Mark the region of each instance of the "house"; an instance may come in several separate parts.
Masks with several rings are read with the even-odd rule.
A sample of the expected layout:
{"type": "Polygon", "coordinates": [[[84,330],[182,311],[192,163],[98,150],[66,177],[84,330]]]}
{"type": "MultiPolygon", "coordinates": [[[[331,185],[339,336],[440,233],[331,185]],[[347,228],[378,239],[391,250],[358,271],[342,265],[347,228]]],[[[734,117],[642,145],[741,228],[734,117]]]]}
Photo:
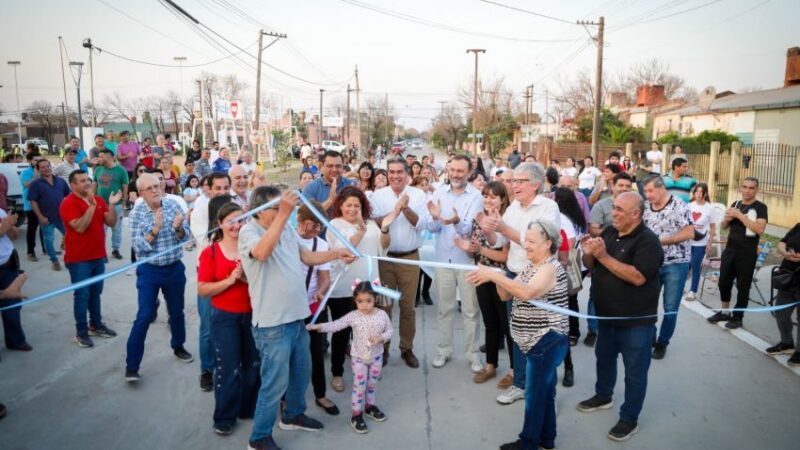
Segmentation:
{"type": "Polygon", "coordinates": [[[657,115],[663,114],[677,109],[685,105],[684,100],[667,100],[665,93],[665,87],[662,85],[644,85],[637,87],[635,105],[627,106],[623,103],[628,97],[623,93],[615,92],[609,93],[606,100],[610,110],[628,125],[635,127],[644,128],[650,124],[657,115]]]}
{"type": "Polygon", "coordinates": [[[796,145],[800,144],[800,77],[800,47],[794,47],[787,51],[786,73],[784,87],[740,94],[734,94],[729,91],[718,93],[711,87],[705,89],[697,103],[657,115],[654,120],[653,139],[671,131],[677,131],[682,135],[694,135],[707,130],[719,130],[738,136],[744,145],[761,142],[782,143],[796,145]]]}

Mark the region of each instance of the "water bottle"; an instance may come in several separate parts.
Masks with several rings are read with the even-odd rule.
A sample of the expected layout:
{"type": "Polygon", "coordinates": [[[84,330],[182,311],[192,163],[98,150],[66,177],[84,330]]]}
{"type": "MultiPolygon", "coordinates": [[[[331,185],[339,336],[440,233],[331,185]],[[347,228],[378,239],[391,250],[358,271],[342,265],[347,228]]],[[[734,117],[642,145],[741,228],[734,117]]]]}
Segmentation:
{"type": "MultiPolygon", "coordinates": [[[[750,208],[747,212],[746,214],[749,220],[755,222],[757,218],[757,213],[755,209],[754,208],[750,208]]],[[[755,237],[756,233],[749,228],[746,227],[746,236],[749,237],[755,237]]]]}

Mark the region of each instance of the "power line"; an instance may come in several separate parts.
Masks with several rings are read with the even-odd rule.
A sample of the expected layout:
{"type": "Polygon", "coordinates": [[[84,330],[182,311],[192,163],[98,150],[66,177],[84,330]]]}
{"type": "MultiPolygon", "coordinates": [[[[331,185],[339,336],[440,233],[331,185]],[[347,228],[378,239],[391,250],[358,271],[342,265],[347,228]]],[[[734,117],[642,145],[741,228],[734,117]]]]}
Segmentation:
{"type": "Polygon", "coordinates": [[[456,27],[396,11],[380,7],[354,0],[339,0],[345,3],[402,20],[437,29],[464,34],[520,42],[568,42],[564,40],[550,39],[532,39],[486,33],[476,32],[472,30],[456,27]]]}
{"type": "MultiPolygon", "coordinates": [[[[146,61],[120,55],[109,50],[95,46],[95,49],[102,53],[108,54],[117,58],[132,62],[151,66],[173,68],[181,67],[180,65],[170,64],[165,64],[146,61]]],[[[189,64],[183,65],[184,68],[193,68],[207,66],[228,59],[237,55],[238,53],[232,53],[217,59],[203,63],[187,65],[189,64]]],[[[250,48],[258,42],[256,41],[245,48],[250,48]]]]}
{"type": "Polygon", "coordinates": [[[489,0],[479,0],[482,2],[489,4],[516,11],[540,17],[571,25],[575,25],[574,21],[567,20],[524,9],[489,0]]]}
{"type": "Polygon", "coordinates": [[[713,0],[708,2],[685,9],[668,14],[656,17],[649,19],[627,24],[617,27],[615,31],[616,31],[633,26],[649,23],[673,17],[679,15],[694,11],[720,2],[723,0],[713,0]]]}

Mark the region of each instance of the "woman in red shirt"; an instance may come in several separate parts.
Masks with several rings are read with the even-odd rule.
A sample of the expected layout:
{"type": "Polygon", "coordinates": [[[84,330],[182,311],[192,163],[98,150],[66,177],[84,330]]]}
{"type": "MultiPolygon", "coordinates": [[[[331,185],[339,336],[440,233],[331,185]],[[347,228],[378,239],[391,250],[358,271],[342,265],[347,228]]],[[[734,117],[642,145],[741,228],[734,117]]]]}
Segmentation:
{"type": "Polygon", "coordinates": [[[248,286],[241,264],[238,251],[238,237],[243,221],[237,220],[243,211],[240,206],[227,199],[214,198],[209,205],[209,217],[215,217],[217,227],[211,235],[212,244],[203,250],[200,256],[198,274],[198,295],[211,297],[212,313],[211,330],[217,358],[215,378],[215,408],[213,417],[215,433],[225,436],[231,434],[237,418],[253,418],[260,381],[259,374],[259,357],[251,331],[252,310],[248,292],[248,286]]]}

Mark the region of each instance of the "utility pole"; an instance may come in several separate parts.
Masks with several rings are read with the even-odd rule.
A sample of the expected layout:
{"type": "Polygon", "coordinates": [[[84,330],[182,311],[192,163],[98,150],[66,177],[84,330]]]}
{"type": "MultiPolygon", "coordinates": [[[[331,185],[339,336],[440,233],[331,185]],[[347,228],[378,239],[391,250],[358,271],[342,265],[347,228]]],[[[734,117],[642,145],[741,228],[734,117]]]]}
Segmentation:
{"type": "Polygon", "coordinates": [[[476,118],[478,99],[478,86],[479,82],[478,75],[478,54],[487,52],[485,49],[467,49],[466,52],[468,53],[472,52],[475,56],[474,81],[474,93],[473,100],[472,123],[473,138],[472,141],[472,150],[477,152],[477,137],[476,118]]]}
{"type": "Polygon", "coordinates": [[[346,145],[351,140],[350,133],[350,94],[353,90],[350,88],[350,84],[348,82],[347,87],[346,112],[345,134],[348,142],[343,143],[346,145]]]}
{"type": "Polygon", "coordinates": [[[440,102],[440,116],[444,117],[443,116],[444,114],[444,109],[445,105],[449,102],[445,101],[438,101],[439,104],[440,102]]]}
{"type": "Polygon", "coordinates": [[[79,62],[71,61],[69,64],[71,68],[75,68],[77,72],[77,77],[75,77],[75,81],[77,93],[77,100],[78,122],[78,129],[80,144],[82,148],[83,145],[83,133],[82,114],[80,98],[80,86],[82,71],[83,62],[79,62]]]}
{"type": "Polygon", "coordinates": [[[181,117],[181,132],[185,134],[184,102],[183,79],[183,64],[187,58],[180,56],[178,57],[173,57],[174,61],[178,62],[179,66],[180,78],[180,95],[181,117]]]}
{"type": "Polygon", "coordinates": [[[391,145],[389,126],[388,109],[388,93],[385,94],[384,116],[385,126],[386,135],[386,139],[387,147],[391,145]]]}
{"type": "Polygon", "coordinates": [[[326,89],[319,88],[320,96],[319,112],[318,131],[318,145],[322,146],[322,140],[323,118],[323,94],[326,89]]]}
{"type": "Polygon", "coordinates": [[[598,26],[598,34],[596,40],[597,52],[595,90],[593,125],[591,151],[592,157],[596,159],[599,146],[600,125],[601,113],[602,89],[602,74],[603,56],[604,34],[604,18],[602,15],[597,22],[578,21],[578,25],[594,25],[598,26]]]}
{"type": "Polygon", "coordinates": [[[21,130],[22,112],[20,108],[19,97],[19,91],[17,75],[17,67],[22,63],[19,61],[7,61],[8,65],[12,66],[14,73],[15,86],[16,96],[16,108],[19,115],[18,124],[18,136],[19,144],[21,151],[25,150],[21,148],[23,143],[21,134],[21,130]]]}
{"type": "Polygon", "coordinates": [[[546,135],[549,141],[549,134],[550,136],[549,129],[548,119],[549,111],[549,96],[548,91],[549,90],[545,89],[545,114],[544,121],[546,128],[546,135]]]}
{"type": "Polygon", "coordinates": [[[356,112],[357,118],[358,140],[358,145],[359,149],[363,152],[365,156],[368,154],[368,150],[364,149],[362,145],[361,119],[360,110],[360,87],[359,83],[358,68],[356,64],[355,69],[355,80],[356,86],[355,90],[356,94],[356,112]]]}
{"type": "MultiPolygon", "coordinates": [[[[263,30],[259,30],[258,46],[258,53],[256,89],[255,114],[255,118],[254,131],[258,131],[259,127],[260,113],[261,77],[261,74],[263,51],[264,50],[282,38],[286,38],[287,34],[269,32],[265,32],[263,30]],[[263,45],[263,36],[268,36],[276,38],[272,42],[265,47],[263,45]]],[[[259,160],[260,145],[256,145],[255,158],[257,164],[259,160]]]]}
{"type": "MultiPolygon", "coordinates": [[[[202,73],[199,82],[199,99],[201,114],[202,143],[204,149],[207,147],[207,138],[205,116],[204,93],[204,77],[202,73]]],[[[258,152],[256,152],[256,159],[258,156],[258,152]]]]}
{"type": "Polygon", "coordinates": [[[60,58],[62,77],[62,81],[64,96],[64,101],[62,104],[62,118],[64,122],[65,139],[65,143],[69,143],[68,119],[67,121],[66,109],[68,108],[67,93],[66,89],[65,72],[63,56],[62,37],[60,36],[58,37],[59,43],[59,48],[60,58]]]}
{"type": "Polygon", "coordinates": [[[530,99],[532,95],[531,92],[531,85],[526,86],[524,95],[523,96],[525,99],[525,118],[526,131],[525,133],[526,139],[530,150],[532,146],[530,142],[530,116],[531,110],[530,99]]]}
{"type": "Polygon", "coordinates": [[[86,38],[83,42],[83,47],[89,49],[89,60],[90,82],[90,95],[92,111],[92,127],[96,129],[96,112],[94,95],[93,74],[93,46],[90,38],[86,38]]]}

